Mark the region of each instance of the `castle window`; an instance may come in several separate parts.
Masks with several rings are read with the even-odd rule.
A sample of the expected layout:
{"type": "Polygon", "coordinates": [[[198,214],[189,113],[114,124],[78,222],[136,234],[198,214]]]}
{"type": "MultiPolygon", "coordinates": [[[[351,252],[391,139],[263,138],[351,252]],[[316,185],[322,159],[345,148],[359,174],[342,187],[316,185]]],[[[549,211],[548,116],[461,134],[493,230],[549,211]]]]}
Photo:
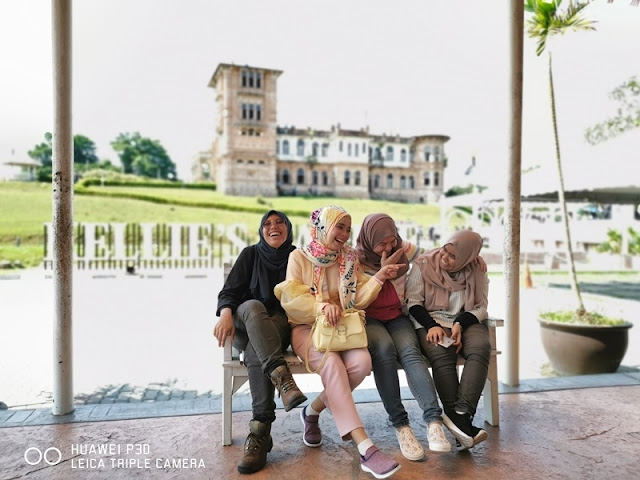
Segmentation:
{"type": "Polygon", "coordinates": [[[424,152],[425,162],[430,162],[431,148],[430,146],[426,146],[424,149],[424,152]]]}
{"type": "Polygon", "coordinates": [[[328,184],[328,176],[327,172],[322,172],[322,184],[325,186],[329,185],[328,184]]]}
{"type": "Polygon", "coordinates": [[[410,150],[409,155],[409,162],[412,163],[414,162],[414,150],[410,150]]]}
{"type": "Polygon", "coordinates": [[[406,162],[406,149],[401,149],[400,158],[401,162],[406,162]]]}
{"type": "Polygon", "coordinates": [[[304,170],[301,168],[297,170],[297,183],[298,185],[302,185],[305,183],[305,179],[304,170]]]}
{"type": "Polygon", "coordinates": [[[438,186],[439,184],[439,172],[434,172],[434,186],[438,186]]]}
{"type": "Polygon", "coordinates": [[[241,73],[241,85],[242,87],[246,87],[248,82],[247,81],[247,73],[249,72],[243,71],[241,73]]]}
{"type": "Polygon", "coordinates": [[[376,174],[374,178],[374,188],[380,188],[380,182],[381,178],[379,174],[376,174]]]}
{"type": "Polygon", "coordinates": [[[344,183],[345,185],[349,185],[350,183],[350,171],[348,170],[346,170],[344,174],[344,183]]]}
{"type": "Polygon", "coordinates": [[[435,146],[434,149],[434,158],[435,162],[440,162],[440,148],[439,146],[435,146]]]}
{"type": "Polygon", "coordinates": [[[260,121],[261,119],[261,105],[255,105],[256,111],[256,120],[260,121]]]}
{"type": "Polygon", "coordinates": [[[343,141],[340,141],[339,144],[339,152],[342,152],[343,150],[343,141]]]}
{"type": "Polygon", "coordinates": [[[387,188],[393,188],[393,176],[392,174],[388,174],[387,177],[387,188]]]}
{"type": "Polygon", "coordinates": [[[297,142],[297,155],[300,156],[304,156],[305,144],[304,140],[300,139],[297,142]]]}
{"type": "Polygon", "coordinates": [[[360,185],[361,183],[361,173],[360,171],[356,171],[355,173],[354,184],[356,185],[360,185]]]}
{"type": "Polygon", "coordinates": [[[318,172],[314,170],[312,173],[312,184],[314,185],[318,185],[318,172]]]}
{"type": "Polygon", "coordinates": [[[386,161],[391,162],[394,160],[394,150],[392,146],[388,146],[386,150],[386,161]]]}
{"type": "Polygon", "coordinates": [[[237,163],[240,164],[244,163],[243,162],[243,160],[241,159],[237,159],[237,163]]]}
{"type": "Polygon", "coordinates": [[[312,154],[315,158],[316,157],[318,156],[318,152],[319,146],[317,142],[314,142],[312,145],[312,154]]]}
{"type": "Polygon", "coordinates": [[[254,74],[253,72],[249,72],[248,77],[248,85],[249,87],[253,87],[254,85],[254,74]]]}
{"type": "Polygon", "coordinates": [[[380,147],[376,147],[375,151],[375,155],[374,159],[377,160],[382,160],[382,155],[380,147]]]}
{"type": "Polygon", "coordinates": [[[430,184],[430,174],[429,172],[425,172],[424,174],[423,181],[423,185],[425,186],[429,186],[430,184]]]}
{"type": "Polygon", "coordinates": [[[279,154],[280,152],[280,141],[276,140],[276,154],[279,154]]]}
{"type": "Polygon", "coordinates": [[[282,173],[282,183],[285,184],[289,184],[289,173],[288,169],[284,169],[282,173]]]}
{"type": "Polygon", "coordinates": [[[283,155],[289,155],[289,142],[288,140],[284,140],[282,144],[282,151],[283,155]]]}
{"type": "Polygon", "coordinates": [[[410,176],[409,179],[409,188],[411,189],[415,189],[415,181],[413,176],[410,176]]]}
{"type": "Polygon", "coordinates": [[[400,188],[402,189],[406,189],[406,178],[403,174],[400,178],[400,188]]]}
{"type": "Polygon", "coordinates": [[[364,141],[362,144],[362,149],[363,153],[367,151],[366,144],[364,141]]]}
{"type": "Polygon", "coordinates": [[[354,144],[354,153],[356,157],[359,156],[359,144],[355,143],[357,144],[354,144]]]}
{"type": "Polygon", "coordinates": [[[322,146],[322,156],[325,157],[328,155],[329,144],[327,143],[323,143],[322,146]]]}
{"type": "Polygon", "coordinates": [[[260,160],[257,162],[261,165],[263,165],[266,163],[262,160],[260,160]]]}
{"type": "Polygon", "coordinates": [[[248,164],[254,164],[254,161],[252,160],[248,160],[248,164]]]}
{"type": "Polygon", "coordinates": [[[256,88],[262,88],[262,73],[260,72],[256,72],[255,74],[255,78],[256,88]]]}
{"type": "Polygon", "coordinates": [[[352,145],[353,144],[349,143],[347,145],[347,155],[350,156],[352,155],[352,145]]]}
{"type": "Polygon", "coordinates": [[[241,106],[242,114],[242,119],[244,119],[248,118],[248,105],[243,103],[241,106]]]}

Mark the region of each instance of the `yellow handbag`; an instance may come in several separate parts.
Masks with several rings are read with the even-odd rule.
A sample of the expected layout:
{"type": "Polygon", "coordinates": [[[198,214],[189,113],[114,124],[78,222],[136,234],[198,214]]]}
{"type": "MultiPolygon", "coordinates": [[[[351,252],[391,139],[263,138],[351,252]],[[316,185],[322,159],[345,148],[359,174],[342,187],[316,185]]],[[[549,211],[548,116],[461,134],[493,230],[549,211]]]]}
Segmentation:
{"type": "Polygon", "coordinates": [[[327,323],[324,313],[318,314],[315,321],[310,334],[307,340],[305,362],[306,369],[311,373],[316,373],[320,371],[326,360],[329,352],[334,351],[341,351],[359,348],[366,348],[368,344],[365,326],[366,325],[365,312],[357,309],[347,309],[344,312],[337,325],[333,327],[327,323]],[[324,351],[325,354],[322,361],[317,370],[313,371],[309,368],[308,358],[309,344],[310,339],[316,351],[324,351]]]}

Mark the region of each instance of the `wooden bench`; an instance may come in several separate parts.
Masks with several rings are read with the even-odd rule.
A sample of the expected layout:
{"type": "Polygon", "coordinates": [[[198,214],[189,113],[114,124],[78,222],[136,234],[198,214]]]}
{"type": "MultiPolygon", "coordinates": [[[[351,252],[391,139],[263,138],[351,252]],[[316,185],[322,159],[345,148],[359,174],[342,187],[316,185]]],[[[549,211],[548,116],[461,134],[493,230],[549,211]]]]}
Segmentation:
{"type": "MultiPolygon", "coordinates": [[[[232,406],[233,396],[244,383],[248,381],[247,369],[242,360],[240,353],[232,347],[231,342],[228,338],[224,347],[223,369],[224,373],[222,400],[222,444],[226,446],[232,444],[232,406]]],[[[483,392],[484,402],[484,413],[485,421],[493,426],[499,426],[499,407],[497,361],[496,356],[500,353],[496,348],[496,327],[503,326],[504,321],[500,319],[488,318],[486,322],[489,328],[489,332],[492,349],[488,373],[483,392]]],[[[303,362],[289,349],[284,356],[290,369],[293,374],[309,374],[303,362]]],[[[458,367],[464,366],[464,359],[459,355],[458,360],[458,367]]]]}

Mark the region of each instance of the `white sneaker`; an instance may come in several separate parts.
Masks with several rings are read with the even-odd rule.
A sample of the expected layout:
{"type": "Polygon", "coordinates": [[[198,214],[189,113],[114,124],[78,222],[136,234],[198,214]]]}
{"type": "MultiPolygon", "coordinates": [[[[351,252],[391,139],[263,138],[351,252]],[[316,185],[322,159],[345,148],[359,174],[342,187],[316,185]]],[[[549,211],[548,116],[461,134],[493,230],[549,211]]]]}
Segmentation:
{"type": "Polygon", "coordinates": [[[443,428],[441,422],[430,422],[428,428],[428,434],[427,436],[430,450],[440,452],[447,452],[451,451],[451,445],[447,439],[443,428]]]}
{"type": "Polygon", "coordinates": [[[405,458],[414,461],[421,460],[424,456],[424,450],[422,446],[418,441],[411,427],[407,425],[396,429],[396,434],[399,444],[401,452],[405,458]]]}

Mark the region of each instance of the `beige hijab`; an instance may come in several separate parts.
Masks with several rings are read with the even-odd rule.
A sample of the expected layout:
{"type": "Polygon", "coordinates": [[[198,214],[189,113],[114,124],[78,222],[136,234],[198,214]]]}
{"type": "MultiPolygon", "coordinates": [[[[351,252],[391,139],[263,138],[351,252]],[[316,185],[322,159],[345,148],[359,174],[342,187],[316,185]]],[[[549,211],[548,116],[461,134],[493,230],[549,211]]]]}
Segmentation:
{"type": "Polygon", "coordinates": [[[425,308],[429,311],[448,310],[450,292],[466,289],[465,298],[465,312],[474,309],[477,303],[482,297],[484,274],[474,261],[478,256],[483,244],[481,235],[469,230],[462,230],[453,234],[443,247],[427,252],[419,256],[415,262],[421,272],[424,284],[425,308]],[[454,272],[448,272],[440,268],[440,261],[444,247],[449,244],[453,245],[456,251],[456,265],[458,270],[454,272]]]}

